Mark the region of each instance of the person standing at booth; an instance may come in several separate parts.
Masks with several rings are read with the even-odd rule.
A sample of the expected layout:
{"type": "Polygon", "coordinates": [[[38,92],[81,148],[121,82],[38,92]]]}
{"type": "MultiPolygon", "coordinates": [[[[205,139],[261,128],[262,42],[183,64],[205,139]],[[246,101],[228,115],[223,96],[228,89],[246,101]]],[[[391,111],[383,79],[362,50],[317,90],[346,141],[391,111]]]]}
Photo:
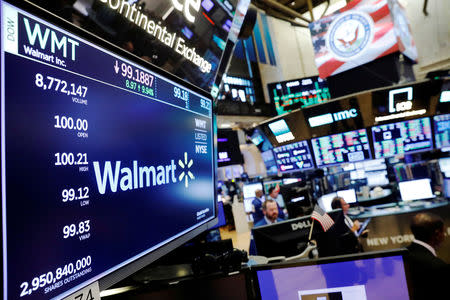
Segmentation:
{"type": "Polygon", "coordinates": [[[448,281],[450,278],[450,265],[446,263],[437,257],[436,250],[442,243],[445,239],[444,226],[443,220],[438,216],[431,213],[417,213],[411,220],[410,227],[415,239],[407,248],[409,252],[410,271],[412,283],[413,299],[443,299],[449,296],[448,281]]]}

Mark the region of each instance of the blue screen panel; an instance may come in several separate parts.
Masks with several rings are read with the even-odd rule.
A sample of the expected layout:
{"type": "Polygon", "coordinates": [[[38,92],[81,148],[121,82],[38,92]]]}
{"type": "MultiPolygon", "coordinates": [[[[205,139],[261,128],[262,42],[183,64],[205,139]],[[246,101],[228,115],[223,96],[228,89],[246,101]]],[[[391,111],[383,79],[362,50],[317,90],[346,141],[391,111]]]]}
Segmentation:
{"type": "Polygon", "coordinates": [[[421,119],[410,120],[389,124],[376,126],[372,127],[372,131],[375,155],[375,158],[378,158],[394,156],[400,154],[410,153],[429,150],[433,148],[430,118],[423,118],[421,119]]]}
{"type": "Polygon", "coordinates": [[[371,154],[366,129],[361,129],[359,130],[351,131],[312,139],[311,141],[316,162],[318,167],[344,163],[362,161],[367,159],[371,159],[371,154]]]}

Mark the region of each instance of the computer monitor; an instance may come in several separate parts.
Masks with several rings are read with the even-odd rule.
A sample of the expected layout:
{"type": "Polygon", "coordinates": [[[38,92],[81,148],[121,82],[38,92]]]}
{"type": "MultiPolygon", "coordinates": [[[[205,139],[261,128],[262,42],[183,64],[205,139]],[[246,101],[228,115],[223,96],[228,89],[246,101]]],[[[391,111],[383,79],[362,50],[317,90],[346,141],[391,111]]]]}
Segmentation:
{"type": "Polygon", "coordinates": [[[211,227],[217,222],[215,177],[214,118],[210,94],[66,22],[26,1],[0,1],[1,9],[1,138],[3,253],[3,298],[8,299],[61,299],[96,281],[102,290],[130,275],[211,227]]]}
{"type": "Polygon", "coordinates": [[[445,157],[447,158],[440,158],[439,161],[439,167],[442,173],[444,173],[444,177],[450,178],[450,157],[445,157]]]}
{"type": "Polygon", "coordinates": [[[332,192],[334,193],[325,194],[321,196],[318,200],[318,205],[327,212],[329,212],[333,210],[331,206],[332,201],[337,195],[337,193],[336,192],[332,192]]]}
{"type": "MultiPolygon", "coordinates": [[[[218,154],[217,161],[218,167],[220,167],[237,164],[243,164],[244,162],[243,157],[240,151],[239,141],[238,138],[237,131],[232,130],[228,129],[222,129],[218,130],[217,137],[217,156],[218,154]]],[[[201,132],[196,134],[197,137],[201,132]]]]}
{"type": "Polygon", "coordinates": [[[268,300],[280,299],[311,300],[330,300],[334,299],[345,300],[367,300],[372,299],[395,300],[410,300],[410,291],[408,285],[409,280],[407,270],[406,251],[395,251],[349,255],[285,264],[258,266],[254,268],[257,295],[257,299],[268,300]]]}
{"type": "Polygon", "coordinates": [[[303,108],[313,105],[325,102],[331,98],[326,80],[314,75],[313,77],[304,78],[280,82],[270,83],[267,85],[269,93],[269,97],[274,105],[278,115],[284,114],[296,109],[303,108]]]}
{"type": "Polygon", "coordinates": [[[218,223],[214,226],[210,228],[212,229],[216,229],[218,228],[226,225],[226,220],[224,211],[223,202],[222,201],[218,201],[218,210],[217,208],[218,223]]]}
{"type": "Polygon", "coordinates": [[[367,133],[365,129],[357,130],[320,137],[311,139],[315,160],[318,167],[334,165],[344,163],[363,161],[371,158],[370,148],[367,133]]]}
{"type": "Polygon", "coordinates": [[[443,187],[444,197],[446,198],[450,198],[450,178],[446,178],[444,179],[443,180],[443,187]]]}
{"type": "Polygon", "coordinates": [[[289,184],[293,183],[300,182],[304,179],[300,178],[283,178],[282,180],[283,184],[289,184]]]}
{"type": "Polygon", "coordinates": [[[269,194],[269,189],[273,187],[276,187],[277,185],[281,187],[283,184],[282,180],[266,180],[264,181],[263,182],[264,188],[264,192],[265,194],[269,194]]]}
{"type": "Polygon", "coordinates": [[[255,191],[258,190],[262,190],[263,192],[263,187],[262,183],[258,182],[259,183],[254,183],[244,184],[243,189],[243,193],[244,199],[253,199],[255,196],[255,191]]]}
{"type": "Polygon", "coordinates": [[[301,171],[311,169],[315,167],[311,153],[310,148],[307,141],[301,141],[274,148],[273,150],[278,168],[282,173],[289,173],[301,171]]]}
{"type": "Polygon", "coordinates": [[[250,138],[251,138],[252,143],[254,144],[263,152],[267,151],[273,148],[273,146],[265,135],[260,128],[255,128],[250,138]]]}
{"type": "Polygon", "coordinates": [[[275,137],[277,142],[279,143],[283,143],[294,140],[295,138],[288,125],[284,119],[280,119],[280,120],[275,121],[268,124],[269,129],[270,129],[275,137]]]}
{"type": "Polygon", "coordinates": [[[430,117],[405,121],[389,124],[374,126],[372,128],[372,132],[375,158],[381,158],[393,156],[400,154],[412,153],[422,151],[431,150],[433,147],[430,117]]]}
{"type": "Polygon", "coordinates": [[[278,175],[278,170],[274,155],[272,150],[268,150],[266,151],[261,153],[262,158],[266,167],[267,175],[268,176],[278,175]]]}
{"type": "MultiPolygon", "coordinates": [[[[258,227],[252,229],[252,235],[255,243],[257,255],[267,256],[265,257],[284,256],[288,257],[296,255],[301,253],[307,245],[308,237],[312,222],[311,215],[301,217],[285,221],[258,227]]],[[[323,231],[320,226],[314,226],[313,230],[313,234],[317,234],[323,231]]]]}
{"type": "Polygon", "coordinates": [[[428,199],[434,198],[435,196],[433,193],[430,179],[426,178],[426,179],[413,180],[400,182],[398,184],[401,196],[401,200],[406,202],[409,201],[428,199]]]}
{"type": "Polygon", "coordinates": [[[352,204],[357,202],[357,198],[355,189],[348,189],[344,190],[340,190],[336,192],[337,196],[342,197],[348,204],[352,204]]]}
{"type": "Polygon", "coordinates": [[[450,114],[447,114],[443,115],[438,115],[433,117],[434,125],[435,140],[435,144],[436,148],[441,148],[450,147],[450,114]]]}

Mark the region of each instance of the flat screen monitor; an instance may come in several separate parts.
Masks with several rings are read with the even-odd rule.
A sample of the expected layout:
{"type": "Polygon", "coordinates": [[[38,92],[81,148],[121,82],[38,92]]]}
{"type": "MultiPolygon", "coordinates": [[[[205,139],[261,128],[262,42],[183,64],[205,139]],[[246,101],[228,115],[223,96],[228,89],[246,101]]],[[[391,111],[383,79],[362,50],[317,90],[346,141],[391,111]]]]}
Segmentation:
{"type": "Polygon", "coordinates": [[[395,300],[410,300],[410,293],[408,286],[406,251],[391,251],[383,253],[358,254],[345,256],[286,264],[260,266],[254,268],[256,274],[257,294],[258,299],[266,300],[283,299],[308,300],[329,300],[333,299],[348,300],[368,300],[372,299],[395,300]]]}
{"type": "Polygon", "coordinates": [[[16,0],[13,5],[1,0],[2,47],[1,52],[1,139],[3,251],[3,294],[5,299],[60,299],[97,280],[102,290],[131,274],[207,229],[216,221],[214,140],[212,102],[207,93],[162,71],[26,2],[16,0]]]}
{"type": "Polygon", "coordinates": [[[435,140],[435,144],[436,148],[439,148],[450,147],[450,114],[444,114],[446,115],[442,115],[434,116],[434,126],[435,140]]]}
{"type": "Polygon", "coordinates": [[[357,201],[356,193],[355,189],[348,189],[344,190],[340,190],[336,192],[337,196],[341,197],[349,204],[356,203],[357,201]]]}
{"type": "Polygon", "coordinates": [[[268,124],[269,129],[271,130],[275,137],[277,142],[279,143],[283,143],[294,140],[295,138],[288,125],[284,119],[280,119],[280,120],[275,121],[268,124]]]}
{"type": "MultiPolygon", "coordinates": [[[[253,241],[254,239],[257,254],[268,257],[281,256],[285,256],[287,257],[296,255],[301,253],[307,245],[309,233],[312,224],[310,215],[272,224],[258,227],[252,229],[253,241]]],[[[321,226],[313,226],[313,234],[317,234],[322,231],[321,226]]]]}
{"type": "Polygon", "coordinates": [[[240,151],[239,142],[238,136],[236,131],[232,130],[219,130],[217,136],[217,156],[218,154],[217,162],[219,167],[237,164],[243,164],[244,162],[243,157],[240,151]]]}
{"type": "Polygon", "coordinates": [[[248,199],[256,197],[255,196],[255,192],[256,190],[260,190],[263,191],[263,187],[262,183],[258,182],[260,183],[255,183],[245,184],[243,187],[243,193],[244,199],[248,199]]]}
{"type": "Polygon", "coordinates": [[[313,105],[325,102],[331,98],[326,80],[314,75],[313,77],[299,79],[268,84],[269,97],[274,104],[278,115],[284,114],[296,109],[303,108],[313,105]]]}
{"type": "Polygon", "coordinates": [[[439,167],[442,173],[444,173],[444,177],[449,177],[450,179],[450,157],[446,157],[448,158],[440,158],[439,161],[439,167]]]}
{"type": "Polygon", "coordinates": [[[269,189],[273,187],[276,187],[277,185],[281,187],[283,184],[282,180],[267,180],[269,181],[263,181],[264,189],[265,194],[269,194],[269,189]]]}
{"type": "Polygon", "coordinates": [[[267,151],[273,148],[272,145],[268,139],[265,135],[260,129],[256,128],[255,128],[250,138],[251,138],[252,143],[254,144],[263,152],[267,151]]]}
{"type": "Polygon", "coordinates": [[[444,178],[443,181],[443,185],[444,197],[448,199],[449,197],[450,199],[450,178],[444,178]]]}
{"type": "Polygon", "coordinates": [[[289,173],[311,169],[315,167],[313,161],[310,149],[307,141],[302,141],[274,148],[273,151],[275,156],[276,162],[281,173],[289,173]]]}
{"type": "Polygon", "coordinates": [[[285,185],[289,184],[299,182],[303,180],[300,178],[285,178],[283,179],[282,180],[283,184],[287,184],[285,185]]]}
{"type": "Polygon", "coordinates": [[[413,180],[400,182],[398,184],[401,196],[401,201],[412,201],[417,200],[430,199],[435,197],[432,190],[430,179],[426,178],[426,179],[413,180]]]}
{"type": "Polygon", "coordinates": [[[344,163],[362,161],[367,159],[371,159],[371,154],[366,129],[357,130],[311,139],[314,154],[317,166],[319,167],[339,164],[344,163]]]}
{"type": "Polygon", "coordinates": [[[276,175],[278,174],[278,170],[273,152],[271,151],[273,150],[267,150],[269,151],[262,152],[261,155],[267,171],[267,175],[270,176],[276,175]]]}
{"type": "Polygon", "coordinates": [[[386,170],[382,171],[380,171],[366,172],[367,185],[370,187],[382,186],[387,185],[389,184],[389,180],[387,176],[388,174],[386,170]]]}
{"type": "Polygon", "coordinates": [[[321,196],[318,200],[318,202],[319,206],[327,212],[329,212],[333,210],[331,206],[332,201],[337,195],[337,193],[335,192],[333,193],[325,194],[321,196]]]}
{"type": "Polygon", "coordinates": [[[382,125],[372,127],[373,143],[374,144],[375,158],[380,158],[394,156],[399,154],[403,154],[429,150],[431,150],[433,146],[432,139],[431,124],[429,118],[420,118],[422,119],[417,119],[382,125]]]}
{"type": "Polygon", "coordinates": [[[216,229],[218,228],[226,225],[226,220],[224,211],[223,202],[222,201],[218,201],[218,210],[217,208],[218,223],[214,226],[210,228],[212,229],[216,229]]]}

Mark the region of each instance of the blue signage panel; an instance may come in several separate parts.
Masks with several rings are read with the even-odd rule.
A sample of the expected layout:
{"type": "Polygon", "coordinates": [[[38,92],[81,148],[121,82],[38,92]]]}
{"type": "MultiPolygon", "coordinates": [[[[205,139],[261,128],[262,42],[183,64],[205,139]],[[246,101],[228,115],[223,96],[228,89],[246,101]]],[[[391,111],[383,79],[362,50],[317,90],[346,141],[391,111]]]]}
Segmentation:
{"type": "Polygon", "coordinates": [[[3,211],[4,299],[38,299],[61,298],[87,284],[96,280],[145,255],[214,218],[215,214],[214,185],[214,158],[211,101],[206,96],[46,22],[2,1],[1,97],[2,111],[2,199],[3,211]]]}

